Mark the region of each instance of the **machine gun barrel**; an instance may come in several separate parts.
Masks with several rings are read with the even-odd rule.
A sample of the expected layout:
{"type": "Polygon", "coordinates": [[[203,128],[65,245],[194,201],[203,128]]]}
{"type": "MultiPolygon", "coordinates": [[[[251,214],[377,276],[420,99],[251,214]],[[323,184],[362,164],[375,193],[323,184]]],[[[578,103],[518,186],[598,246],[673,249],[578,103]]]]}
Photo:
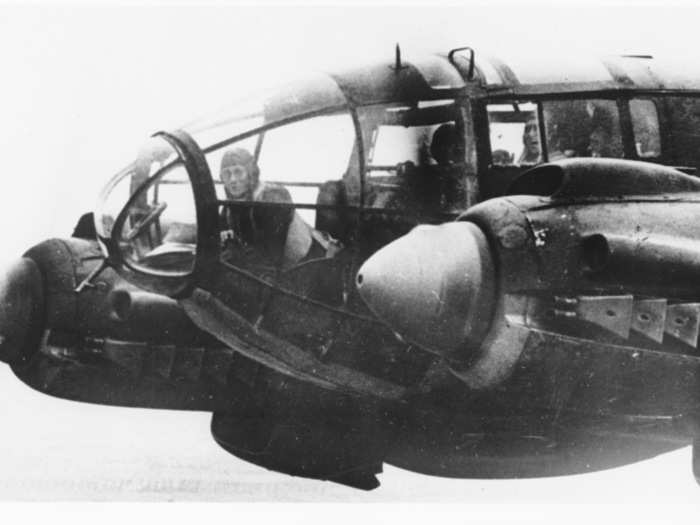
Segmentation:
{"type": "Polygon", "coordinates": [[[191,321],[177,301],[164,296],[147,292],[123,289],[115,289],[110,295],[110,301],[115,315],[122,321],[132,323],[133,326],[144,327],[155,327],[159,332],[175,333],[180,332],[183,327],[191,331],[193,326],[191,321]]]}

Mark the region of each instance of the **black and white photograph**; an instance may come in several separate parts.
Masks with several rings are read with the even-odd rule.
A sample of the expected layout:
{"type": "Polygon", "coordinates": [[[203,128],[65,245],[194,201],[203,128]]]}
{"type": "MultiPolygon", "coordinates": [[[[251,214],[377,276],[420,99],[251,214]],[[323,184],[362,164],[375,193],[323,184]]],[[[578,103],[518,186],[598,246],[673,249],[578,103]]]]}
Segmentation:
{"type": "Polygon", "coordinates": [[[404,3],[398,4],[68,3],[0,3],[0,226],[0,502],[167,502],[555,504],[698,504],[700,488],[700,4],[404,3]]]}

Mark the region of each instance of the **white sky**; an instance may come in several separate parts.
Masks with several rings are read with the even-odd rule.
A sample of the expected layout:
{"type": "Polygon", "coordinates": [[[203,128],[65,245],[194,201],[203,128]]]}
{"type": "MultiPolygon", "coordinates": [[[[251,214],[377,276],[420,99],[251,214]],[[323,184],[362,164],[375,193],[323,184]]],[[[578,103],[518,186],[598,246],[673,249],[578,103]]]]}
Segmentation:
{"type": "MultiPolygon", "coordinates": [[[[0,261],[8,260],[46,237],[69,235],[79,215],[93,207],[100,187],[133,157],[140,144],[155,130],[171,129],[254,88],[278,82],[301,71],[332,69],[392,55],[395,42],[400,42],[405,55],[466,45],[515,48],[532,54],[547,51],[674,54],[682,58],[691,50],[700,48],[698,7],[531,7],[500,4],[495,8],[382,6],[377,8],[323,7],[238,7],[108,6],[98,7],[47,5],[28,7],[0,4],[0,222],[5,246],[0,261]]],[[[330,485],[283,477],[245,464],[219,450],[208,435],[208,415],[84,406],[40,396],[15,380],[7,368],[0,369],[0,498],[42,497],[164,499],[182,493],[168,485],[159,492],[150,490],[163,480],[200,479],[194,499],[225,499],[228,488],[211,480],[242,479],[230,497],[244,499],[280,499],[268,486],[281,487],[288,498],[334,501],[440,500],[491,503],[536,503],[695,502],[700,495],[691,475],[689,448],[637,465],[596,474],[538,481],[466,481],[431,478],[388,468],[379,490],[366,494],[330,485]],[[128,479],[133,470],[144,487],[100,492],[99,480],[128,479]]]]}

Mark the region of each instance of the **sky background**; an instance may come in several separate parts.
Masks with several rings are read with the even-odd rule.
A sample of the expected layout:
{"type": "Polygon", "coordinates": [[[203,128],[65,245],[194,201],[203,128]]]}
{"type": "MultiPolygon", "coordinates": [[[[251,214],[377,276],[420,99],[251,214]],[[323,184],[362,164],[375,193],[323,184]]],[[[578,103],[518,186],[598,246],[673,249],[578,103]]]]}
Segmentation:
{"type": "MultiPolygon", "coordinates": [[[[4,247],[0,262],[10,260],[46,237],[69,235],[80,214],[94,208],[97,193],[107,180],[134,157],[140,145],[155,131],[173,128],[260,87],[284,81],[302,71],[328,70],[393,56],[395,42],[400,42],[405,56],[467,45],[492,50],[515,49],[536,59],[538,53],[625,53],[670,55],[690,63],[690,52],[700,48],[699,7],[582,6],[440,6],[323,7],[145,6],[23,6],[0,4],[0,215],[4,247]]],[[[217,447],[209,435],[209,415],[93,406],[58,400],[36,393],[15,379],[8,367],[0,369],[0,499],[286,501],[437,501],[491,503],[696,503],[700,494],[691,474],[689,448],[646,462],[600,473],[545,480],[482,481],[431,478],[387,467],[378,490],[367,494],[335,485],[279,475],[240,461],[217,447]]]]}

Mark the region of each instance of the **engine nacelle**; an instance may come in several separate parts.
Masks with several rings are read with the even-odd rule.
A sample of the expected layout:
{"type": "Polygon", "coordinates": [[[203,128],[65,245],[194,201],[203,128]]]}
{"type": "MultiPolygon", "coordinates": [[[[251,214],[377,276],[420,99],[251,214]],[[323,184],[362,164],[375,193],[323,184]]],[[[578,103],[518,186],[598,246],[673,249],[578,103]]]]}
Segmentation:
{"type": "Polygon", "coordinates": [[[453,372],[473,389],[493,388],[511,376],[524,351],[529,351],[526,341],[533,330],[546,332],[562,339],[592,341],[657,351],[696,352],[700,321],[700,238],[694,218],[700,214],[696,192],[700,192],[700,181],[670,168],[631,161],[588,159],[573,159],[532,169],[514,184],[510,196],[490,200],[470,208],[457,222],[434,226],[421,226],[374,254],[358,273],[358,290],[373,312],[402,337],[446,358],[453,372]]]}

